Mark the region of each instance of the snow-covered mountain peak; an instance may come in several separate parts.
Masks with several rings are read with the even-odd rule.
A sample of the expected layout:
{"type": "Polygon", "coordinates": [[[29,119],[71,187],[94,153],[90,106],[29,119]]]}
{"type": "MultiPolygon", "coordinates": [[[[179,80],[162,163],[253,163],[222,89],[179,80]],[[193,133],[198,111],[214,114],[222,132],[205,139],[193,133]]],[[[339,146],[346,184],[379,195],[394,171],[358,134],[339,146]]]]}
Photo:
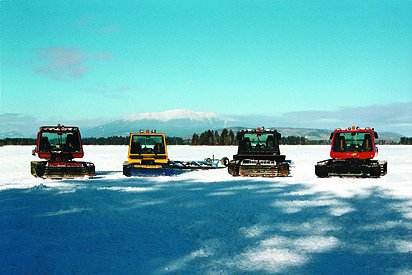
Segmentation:
{"type": "Polygon", "coordinates": [[[179,119],[187,119],[193,121],[216,120],[220,119],[216,113],[210,112],[200,112],[191,110],[181,109],[177,109],[173,110],[170,110],[162,112],[144,112],[131,115],[125,117],[125,120],[129,121],[150,120],[167,121],[179,119]]]}

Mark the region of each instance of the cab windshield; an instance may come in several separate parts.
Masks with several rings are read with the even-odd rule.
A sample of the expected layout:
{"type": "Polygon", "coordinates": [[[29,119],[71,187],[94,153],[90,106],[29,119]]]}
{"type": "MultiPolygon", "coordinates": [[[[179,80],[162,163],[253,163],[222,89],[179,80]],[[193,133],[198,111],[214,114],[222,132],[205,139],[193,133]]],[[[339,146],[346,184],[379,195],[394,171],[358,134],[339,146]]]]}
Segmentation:
{"type": "Polygon", "coordinates": [[[59,151],[68,152],[80,152],[80,146],[78,134],[75,132],[62,133],[54,132],[42,132],[41,136],[40,145],[40,151],[45,152],[59,151]]]}
{"type": "Polygon", "coordinates": [[[245,133],[241,142],[240,141],[239,151],[247,153],[252,152],[268,152],[279,151],[279,145],[278,141],[273,134],[274,133],[245,133]]]}
{"type": "Polygon", "coordinates": [[[347,132],[343,133],[339,133],[334,136],[334,141],[333,152],[368,152],[372,151],[372,143],[371,134],[368,132],[347,132]]]}
{"type": "Polygon", "coordinates": [[[163,136],[143,135],[136,135],[132,137],[132,139],[130,153],[133,154],[165,154],[164,142],[163,141],[163,136]]]}

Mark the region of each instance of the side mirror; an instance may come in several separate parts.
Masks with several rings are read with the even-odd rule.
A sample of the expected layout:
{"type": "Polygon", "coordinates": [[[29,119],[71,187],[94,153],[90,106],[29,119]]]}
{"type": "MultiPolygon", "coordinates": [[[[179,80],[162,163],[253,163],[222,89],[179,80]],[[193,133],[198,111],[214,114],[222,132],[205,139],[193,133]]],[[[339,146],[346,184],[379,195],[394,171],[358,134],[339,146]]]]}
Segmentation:
{"type": "Polygon", "coordinates": [[[330,135],[329,140],[332,140],[333,136],[333,131],[330,135]]]}
{"type": "Polygon", "coordinates": [[[374,135],[375,139],[378,139],[378,133],[376,132],[374,132],[374,135]]]}
{"type": "Polygon", "coordinates": [[[281,140],[281,134],[279,133],[277,133],[277,136],[278,140],[281,140]]]}

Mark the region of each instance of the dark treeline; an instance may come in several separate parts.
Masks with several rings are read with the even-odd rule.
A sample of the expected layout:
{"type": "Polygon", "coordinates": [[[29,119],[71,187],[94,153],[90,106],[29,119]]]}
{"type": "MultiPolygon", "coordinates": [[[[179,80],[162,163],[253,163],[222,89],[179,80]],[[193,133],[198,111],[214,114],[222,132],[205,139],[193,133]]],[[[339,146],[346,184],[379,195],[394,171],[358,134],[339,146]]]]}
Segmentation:
{"type": "Polygon", "coordinates": [[[189,145],[191,144],[191,140],[189,139],[184,139],[180,137],[166,137],[166,143],[169,145],[189,145]]]}
{"type": "Polygon", "coordinates": [[[407,145],[412,145],[412,137],[402,137],[400,140],[400,144],[407,145]]]}
{"type": "Polygon", "coordinates": [[[329,145],[331,141],[327,140],[309,140],[305,137],[295,136],[288,136],[286,137],[282,137],[280,143],[280,144],[285,145],[329,145]]]}
{"type": "Polygon", "coordinates": [[[209,130],[204,132],[199,135],[195,133],[193,135],[191,141],[191,145],[235,145],[237,144],[237,140],[233,131],[226,129],[226,128],[222,130],[220,134],[216,131],[209,130]]]}
{"type": "Polygon", "coordinates": [[[306,144],[304,145],[329,145],[331,144],[330,140],[306,140],[306,144]]]}
{"type": "MultiPolygon", "coordinates": [[[[236,134],[231,130],[225,128],[221,132],[209,130],[204,132],[199,135],[198,133],[193,134],[192,139],[188,138],[186,139],[179,137],[166,137],[167,144],[172,145],[237,145],[237,132],[236,134]]],[[[111,137],[103,137],[97,138],[91,137],[83,138],[83,145],[129,145],[129,136],[113,136],[111,137]]],[[[309,140],[305,137],[293,136],[281,137],[280,144],[285,145],[330,145],[330,140],[309,140]]],[[[35,139],[31,138],[6,138],[4,139],[0,139],[0,146],[15,145],[35,145],[35,139]]],[[[402,137],[399,142],[382,140],[378,140],[378,144],[393,144],[412,145],[412,137],[402,137]]]]}
{"type": "MultiPolygon", "coordinates": [[[[209,130],[204,132],[199,135],[195,133],[192,137],[191,145],[238,145],[238,138],[236,138],[239,132],[235,133],[231,130],[225,128],[221,132],[209,130]]],[[[305,145],[309,144],[313,145],[320,144],[330,144],[329,140],[309,140],[305,137],[293,136],[289,136],[287,137],[282,137],[280,143],[284,145],[305,145]]]]}
{"type": "Polygon", "coordinates": [[[97,138],[91,137],[83,138],[83,145],[128,145],[129,143],[129,137],[121,136],[113,136],[109,137],[103,137],[97,138]]]}
{"type": "Polygon", "coordinates": [[[6,138],[4,139],[0,139],[0,146],[13,145],[35,145],[35,142],[36,140],[32,138],[6,138]]]}
{"type": "Polygon", "coordinates": [[[285,145],[304,145],[308,144],[308,139],[304,137],[294,136],[289,136],[285,137],[282,137],[280,143],[280,144],[285,145]]]}

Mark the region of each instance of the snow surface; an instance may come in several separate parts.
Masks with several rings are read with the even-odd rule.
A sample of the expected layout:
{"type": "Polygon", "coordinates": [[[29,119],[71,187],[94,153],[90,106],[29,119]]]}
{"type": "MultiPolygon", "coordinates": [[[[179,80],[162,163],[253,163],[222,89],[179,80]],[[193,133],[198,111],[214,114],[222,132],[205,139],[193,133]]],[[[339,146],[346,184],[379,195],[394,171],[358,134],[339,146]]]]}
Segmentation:
{"type": "MultiPolygon", "coordinates": [[[[122,175],[122,164],[127,155],[127,146],[85,146],[85,161],[95,162],[97,173],[95,179],[63,180],[43,180],[32,177],[30,173],[30,161],[37,159],[31,155],[32,146],[0,146],[0,274],[33,274],[90,273],[177,274],[289,273],[308,274],[412,274],[412,146],[381,146],[377,159],[388,161],[388,174],[378,179],[346,178],[319,179],[314,174],[314,166],[317,161],[328,158],[329,146],[282,146],[282,152],[293,161],[292,176],[285,178],[247,178],[231,177],[226,169],[192,172],[174,177],[142,178],[127,178],[122,175]]],[[[212,157],[233,156],[237,147],[179,146],[168,146],[170,157],[175,160],[196,160],[212,157]]]]}

